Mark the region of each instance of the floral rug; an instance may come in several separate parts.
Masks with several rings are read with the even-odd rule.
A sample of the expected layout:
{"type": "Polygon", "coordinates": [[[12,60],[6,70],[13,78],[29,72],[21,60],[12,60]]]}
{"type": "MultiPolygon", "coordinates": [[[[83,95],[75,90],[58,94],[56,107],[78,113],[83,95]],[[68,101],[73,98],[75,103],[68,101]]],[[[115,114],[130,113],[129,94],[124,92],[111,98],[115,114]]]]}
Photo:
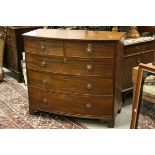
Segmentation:
{"type": "Polygon", "coordinates": [[[26,90],[21,86],[13,79],[7,76],[6,76],[0,84],[0,129],[86,129],[87,127],[77,122],[72,118],[70,117],[66,117],[58,115],[51,114],[43,112],[36,112],[35,115],[29,115],[28,108],[28,97],[27,90],[26,90]]]}

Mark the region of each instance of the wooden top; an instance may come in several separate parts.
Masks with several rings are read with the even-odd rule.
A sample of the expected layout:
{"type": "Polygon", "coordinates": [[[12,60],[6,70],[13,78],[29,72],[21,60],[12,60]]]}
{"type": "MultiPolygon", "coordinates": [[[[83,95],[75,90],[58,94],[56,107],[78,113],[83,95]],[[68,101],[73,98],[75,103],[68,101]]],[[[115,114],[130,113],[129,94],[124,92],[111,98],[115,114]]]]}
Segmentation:
{"type": "Polygon", "coordinates": [[[116,41],[123,37],[126,33],[124,32],[117,32],[101,31],[96,31],[80,30],[70,30],[54,29],[36,29],[38,30],[31,31],[22,35],[27,36],[43,38],[59,39],[70,40],[100,40],[98,41],[107,40],[111,40],[116,41]]]}

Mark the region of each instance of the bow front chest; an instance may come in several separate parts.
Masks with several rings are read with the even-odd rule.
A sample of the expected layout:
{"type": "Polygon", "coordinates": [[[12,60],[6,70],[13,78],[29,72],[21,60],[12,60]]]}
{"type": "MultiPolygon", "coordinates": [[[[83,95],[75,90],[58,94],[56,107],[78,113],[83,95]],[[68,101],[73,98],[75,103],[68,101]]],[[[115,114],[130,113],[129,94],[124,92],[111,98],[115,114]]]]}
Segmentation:
{"type": "Polygon", "coordinates": [[[39,110],[63,115],[95,119],[106,120],[109,127],[114,127],[115,118],[121,107],[121,78],[122,70],[121,53],[123,46],[121,42],[122,39],[125,34],[124,32],[109,32],[77,30],[69,30],[39,29],[24,34],[24,46],[26,54],[26,61],[28,84],[29,110],[32,114],[35,110],[39,110]]]}

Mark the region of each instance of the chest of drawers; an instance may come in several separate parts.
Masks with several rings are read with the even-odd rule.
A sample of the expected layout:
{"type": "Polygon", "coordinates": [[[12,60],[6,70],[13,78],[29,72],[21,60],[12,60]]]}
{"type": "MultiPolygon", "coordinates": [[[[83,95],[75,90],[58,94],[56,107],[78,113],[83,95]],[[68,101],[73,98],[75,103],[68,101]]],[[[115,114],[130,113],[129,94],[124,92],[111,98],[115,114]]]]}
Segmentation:
{"type": "MultiPolygon", "coordinates": [[[[24,50],[22,34],[26,32],[31,31],[40,27],[24,26],[10,26],[8,27],[7,27],[6,44],[4,55],[4,67],[5,67],[10,70],[14,72],[18,81],[18,82],[22,82],[22,69],[21,67],[22,53],[24,50]]],[[[6,27],[0,27],[0,32],[3,32],[6,27]]]]}
{"type": "Polygon", "coordinates": [[[24,34],[24,47],[26,54],[26,61],[28,84],[29,110],[32,114],[35,110],[39,110],[63,115],[95,119],[106,120],[109,127],[114,127],[114,124],[116,115],[120,109],[121,97],[121,72],[122,72],[120,59],[121,57],[120,51],[124,48],[120,40],[126,33],[110,32],[98,32],[74,30],[61,30],[39,29],[24,34]]]}
{"type": "Polygon", "coordinates": [[[149,63],[154,61],[155,43],[155,42],[153,39],[152,41],[148,41],[137,43],[136,43],[129,45],[125,45],[123,51],[124,49],[123,55],[122,53],[123,67],[122,85],[122,93],[124,97],[123,98],[123,102],[125,102],[125,94],[131,91],[133,87],[132,80],[132,69],[137,66],[140,64],[138,63],[149,63]]]}

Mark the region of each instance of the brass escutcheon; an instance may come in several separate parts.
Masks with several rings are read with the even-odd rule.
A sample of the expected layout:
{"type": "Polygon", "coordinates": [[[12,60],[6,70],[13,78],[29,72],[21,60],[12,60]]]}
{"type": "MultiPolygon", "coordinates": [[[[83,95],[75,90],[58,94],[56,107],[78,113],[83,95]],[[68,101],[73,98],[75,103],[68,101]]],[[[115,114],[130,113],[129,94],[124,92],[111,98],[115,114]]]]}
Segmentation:
{"type": "Polygon", "coordinates": [[[43,50],[45,50],[45,46],[44,41],[41,41],[41,50],[45,51],[43,50]]]}
{"type": "Polygon", "coordinates": [[[92,54],[92,45],[89,43],[87,48],[86,51],[88,54],[92,54]]]}
{"type": "Polygon", "coordinates": [[[46,98],[44,98],[43,101],[43,103],[47,104],[48,103],[48,99],[46,98]]]}

